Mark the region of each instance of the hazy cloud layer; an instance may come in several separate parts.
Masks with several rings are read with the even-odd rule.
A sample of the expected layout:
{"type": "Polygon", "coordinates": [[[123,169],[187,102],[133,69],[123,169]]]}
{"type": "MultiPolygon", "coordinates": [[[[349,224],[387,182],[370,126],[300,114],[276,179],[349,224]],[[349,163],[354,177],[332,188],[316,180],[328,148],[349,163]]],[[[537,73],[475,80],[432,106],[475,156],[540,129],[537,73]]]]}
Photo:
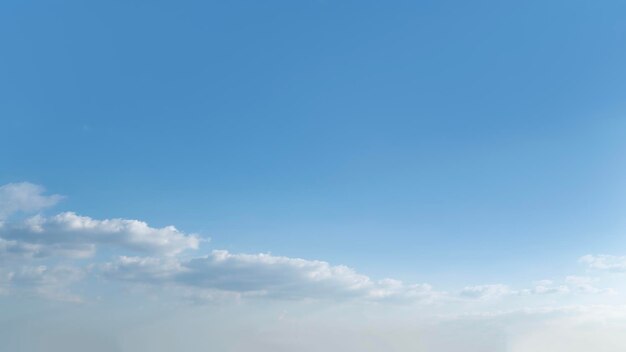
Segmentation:
{"type": "Polygon", "coordinates": [[[29,315],[30,320],[13,321],[0,329],[0,340],[7,351],[47,352],[52,351],[82,351],[131,352],[138,351],[167,352],[171,351],[206,352],[208,346],[211,350],[235,352],[243,351],[276,352],[302,351],[307,352],[328,351],[459,352],[623,352],[626,348],[626,311],[624,306],[588,305],[554,308],[511,310],[489,314],[469,314],[446,317],[424,318],[422,314],[402,306],[378,306],[358,304],[351,306],[311,304],[305,314],[298,314],[294,304],[284,303],[270,305],[225,305],[178,307],[174,311],[153,307],[149,313],[139,307],[118,307],[114,310],[93,306],[85,306],[75,309],[66,305],[56,310],[46,309],[44,315],[29,315]]]}
{"type": "Polygon", "coordinates": [[[507,285],[501,284],[492,284],[472,286],[465,287],[460,293],[460,297],[471,299],[488,300],[495,300],[510,296],[535,296],[561,294],[612,294],[616,292],[613,289],[599,288],[593,285],[599,280],[589,277],[577,276],[567,276],[561,283],[557,283],[552,280],[542,280],[534,282],[530,287],[519,289],[514,289],[507,285]]]}
{"type": "Polygon", "coordinates": [[[170,259],[127,257],[121,257],[116,262],[105,264],[102,268],[105,277],[136,283],[140,282],[156,285],[174,285],[203,290],[217,290],[251,296],[263,296],[284,299],[337,299],[360,298],[376,300],[387,299],[421,301],[432,301],[441,295],[426,284],[407,285],[399,281],[390,279],[375,281],[345,266],[333,266],[326,262],[275,256],[267,254],[234,254],[221,250],[215,250],[210,255],[185,261],[170,259]]]}
{"type": "Polygon", "coordinates": [[[588,266],[589,269],[602,270],[616,272],[626,272],[626,256],[602,255],[586,255],[582,257],[581,256],[580,261],[588,266]]]}
{"type": "Polygon", "coordinates": [[[484,285],[470,286],[466,287],[462,290],[460,294],[462,297],[484,299],[490,299],[499,298],[513,293],[514,292],[509,286],[502,284],[490,284],[484,285]]]}
{"type": "Polygon", "coordinates": [[[5,270],[1,271],[0,287],[4,288],[5,293],[15,293],[21,296],[28,296],[32,295],[50,299],[75,302],[80,302],[81,298],[71,292],[70,287],[73,283],[80,281],[85,276],[85,271],[79,268],[67,266],[60,266],[50,267],[43,265],[37,266],[23,266],[9,271],[5,270]]]}

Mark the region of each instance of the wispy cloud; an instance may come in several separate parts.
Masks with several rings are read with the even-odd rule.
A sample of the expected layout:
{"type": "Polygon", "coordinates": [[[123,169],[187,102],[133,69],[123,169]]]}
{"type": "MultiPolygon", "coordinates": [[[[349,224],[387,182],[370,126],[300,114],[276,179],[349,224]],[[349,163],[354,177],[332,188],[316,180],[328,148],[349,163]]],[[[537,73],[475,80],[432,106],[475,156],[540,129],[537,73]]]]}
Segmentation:
{"type": "Polygon", "coordinates": [[[587,265],[589,269],[602,270],[616,272],[626,272],[626,256],[602,255],[589,255],[582,256],[579,261],[587,265]]]}
{"type": "Polygon", "coordinates": [[[0,221],[18,212],[35,212],[54,205],[58,203],[63,197],[59,195],[44,195],[46,189],[41,186],[26,182],[19,183],[10,183],[0,187],[0,221]]]}

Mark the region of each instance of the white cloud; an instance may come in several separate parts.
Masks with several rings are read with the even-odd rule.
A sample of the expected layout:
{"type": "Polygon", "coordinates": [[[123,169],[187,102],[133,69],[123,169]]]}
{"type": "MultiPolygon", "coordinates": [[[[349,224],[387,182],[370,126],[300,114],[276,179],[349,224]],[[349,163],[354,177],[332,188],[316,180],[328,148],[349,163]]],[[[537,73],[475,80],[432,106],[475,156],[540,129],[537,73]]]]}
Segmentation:
{"type": "Polygon", "coordinates": [[[4,290],[10,292],[14,292],[22,296],[32,295],[49,299],[76,302],[80,302],[82,298],[69,292],[69,286],[83,278],[85,274],[83,270],[74,267],[62,266],[58,266],[51,268],[44,265],[38,266],[23,266],[18,269],[2,273],[4,280],[4,290]]]}
{"type": "Polygon", "coordinates": [[[600,255],[586,255],[580,258],[580,262],[586,264],[590,269],[603,270],[615,272],[626,272],[626,256],[600,255]]]}
{"type": "MultiPolygon", "coordinates": [[[[585,294],[610,293],[614,291],[595,287],[595,279],[570,275],[560,284],[547,280],[535,282],[530,288],[514,289],[504,284],[467,286],[454,296],[435,290],[428,284],[408,284],[392,279],[375,280],[344,265],[332,265],[324,261],[285,257],[268,254],[238,254],[216,249],[206,256],[183,260],[180,256],[185,251],[199,249],[201,240],[198,236],[184,233],[172,226],[155,228],[142,221],[116,218],[100,220],[67,212],[52,216],[10,217],[15,213],[37,211],[57,203],[61,197],[57,195],[45,196],[43,187],[27,183],[14,183],[0,187],[0,292],[35,292],[40,296],[72,300],[65,283],[81,280],[84,269],[68,267],[57,267],[58,263],[99,267],[104,277],[139,285],[159,288],[172,288],[193,298],[236,297],[266,297],[287,300],[308,299],[333,300],[398,301],[428,303],[453,298],[465,304],[473,300],[491,300],[514,296],[578,293],[585,294]],[[116,262],[102,264],[102,256],[93,255],[103,249],[102,253],[119,258],[116,262]],[[90,261],[73,261],[90,257],[90,261]]],[[[587,255],[579,259],[593,269],[626,272],[626,257],[603,255],[587,255]]]]}
{"type": "Polygon", "coordinates": [[[0,263],[5,262],[17,262],[25,260],[42,259],[52,257],[81,258],[87,258],[92,256],[95,252],[96,247],[95,244],[66,244],[58,243],[50,244],[32,243],[14,240],[7,240],[0,238],[0,263]]]}
{"type": "Polygon", "coordinates": [[[535,282],[531,288],[521,290],[519,294],[528,295],[537,295],[560,294],[566,294],[571,292],[570,288],[566,285],[560,284],[556,284],[551,280],[541,280],[536,282],[535,282]]]}
{"type": "Polygon", "coordinates": [[[615,290],[608,288],[599,288],[593,285],[599,279],[589,277],[577,276],[568,276],[565,280],[568,285],[576,292],[594,294],[605,293],[612,294],[616,293],[615,290]]]}
{"type": "Polygon", "coordinates": [[[11,215],[18,212],[35,212],[54,205],[64,197],[57,195],[43,195],[45,189],[41,186],[26,182],[20,183],[10,183],[0,187],[0,220],[6,219],[11,215]]]}
{"type": "Polygon", "coordinates": [[[0,238],[0,263],[9,259],[24,258],[32,258],[38,255],[41,249],[41,246],[12,240],[7,240],[0,238]]]}
{"type": "Polygon", "coordinates": [[[535,295],[535,296],[560,294],[560,295],[576,293],[581,294],[615,294],[615,290],[607,288],[599,288],[592,285],[598,280],[590,277],[572,276],[567,276],[563,283],[556,283],[551,280],[540,280],[533,283],[530,287],[521,289],[513,289],[507,285],[501,284],[492,284],[472,286],[465,287],[460,293],[460,297],[484,300],[488,300],[499,299],[506,296],[526,296],[535,295]]]}
{"type": "Polygon", "coordinates": [[[108,246],[145,253],[170,256],[178,254],[185,250],[198,248],[200,240],[197,236],[184,234],[172,226],[160,228],[154,228],[142,221],[122,219],[112,219],[98,220],[84,216],[80,216],[72,212],[66,212],[51,217],[35,216],[18,223],[9,224],[0,229],[0,236],[12,242],[5,242],[6,246],[10,245],[15,249],[27,247],[29,251],[40,256],[53,255],[62,255],[83,258],[92,255],[98,246],[108,246]]]}
{"type": "Polygon", "coordinates": [[[115,262],[103,264],[101,268],[106,275],[113,278],[126,281],[141,283],[164,283],[175,280],[177,275],[188,270],[175,258],[134,257],[133,257],[123,256],[118,258],[115,262]]]}
{"type": "Polygon", "coordinates": [[[460,295],[463,297],[478,299],[493,299],[516,293],[509,286],[502,284],[487,284],[485,285],[469,286],[462,289],[460,295]]]}
{"type": "Polygon", "coordinates": [[[332,266],[328,262],[276,256],[265,254],[232,254],[227,251],[215,250],[210,255],[182,262],[171,259],[121,257],[117,262],[106,264],[102,268],[106,277],[124,280],[129,282],[165,285],[175,285],[180,287],[229,292],[249,296],[260,296],[287,299],[337,299],[360,298],[372,300],[408,300],[422,302],[431,302],[442,295],[427,285],[407,285],[399,281],[390,279],[375,281],[345,266],[332,266]]]}

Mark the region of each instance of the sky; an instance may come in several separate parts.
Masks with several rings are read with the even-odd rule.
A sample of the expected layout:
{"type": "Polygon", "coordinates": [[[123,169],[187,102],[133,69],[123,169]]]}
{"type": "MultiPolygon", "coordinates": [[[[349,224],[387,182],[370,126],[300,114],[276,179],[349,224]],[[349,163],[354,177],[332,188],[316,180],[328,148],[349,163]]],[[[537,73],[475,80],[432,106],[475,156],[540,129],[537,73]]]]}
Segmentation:
{"type": "Polygon", "coordinates": [[[7,1],[0,3],[0,350],[21,352],[55,351],[347,351],[472,351],[483,352],[624,351],[626,337],[626,117],[626,3],[619,1],[346,1],[342,0],[250,1],[7,1]]]}

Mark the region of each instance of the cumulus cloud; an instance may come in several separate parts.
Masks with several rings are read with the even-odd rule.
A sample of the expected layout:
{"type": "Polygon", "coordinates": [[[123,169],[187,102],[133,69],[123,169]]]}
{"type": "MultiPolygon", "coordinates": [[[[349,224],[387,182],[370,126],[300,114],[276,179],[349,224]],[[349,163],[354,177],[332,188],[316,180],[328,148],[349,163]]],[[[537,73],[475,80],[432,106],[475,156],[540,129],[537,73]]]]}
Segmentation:
{"type": "Polygon", "coordinates": [[[31,286],[31,292],[38,284],[44,292],[51,292],[50,278],[53,272],[43,266],[28,266],[32,260],[64,258],[69,259],[83,259],[92,257],[99,247],[111,248],[112,253],[134,252],[150,255],[146,257],[121,256],[118,261],[101,266],[105,277],[140,284],[151,284],[159,286],[175,286],[191,292],[196,296],[215,297],[215,292],[230,293],[241,296],[260,296],[287,299],[338,299],[361,298],[372,300],[403,300],[425,302],[435,300],[440,294],[427,284],[407,285],[400,281],[389,279],[375,281],[346,266],[334,265],[321,261],[275,256],[268,254],[235,254],[221,250],[215,250],[206,256],[183,261],[177,256],[184,251],[198,249],[201,240],[196,236],[183,233],[172,226],[153,228],[141,220],[111,219],[100,220],[67,212],[49,217],[39,215],[5,224],[0,230],[0,262],[12,262],[19,270],[12,271],[10,283],[14,286],[31,286]],[[24,271],[27,266],[41,269],[24,271]]]}
{"type": "Polygon", "coordinates": [[[124,219],[108,219],[100,220],[67,212],[52,216],[37,215],[25,218],[11,216],[18,213],[36,212],[57,203],[62,197],[58,195],[45,195],[44,187],[24,182],[0,186],[0,294],[29,295],[67,301],[80,301],[79,297],[71,293],[70,286],[84,277],[86,269],[98,261],[84,262],[78,264],[73,260],[92,258],[98,249],[105,249],[116,255],[131,253],[152,255],[165,259],[179,254],[184,251],[197,249],[201,240],[198,236],[184,233],[171,226],[156,229],[141,221],[124,219]],[[66,264],[63,266],[56,265],[62,261],[66,264]]]}
{"type": "MultiPolygon", "coordinates": [[[[95,251],[97,246],[111,246],[151,254],[161,254],[169,256],[178,254],[185,250],[198,248],[200,240],[197,236],[184,234],[172,226],[160,228],[154,228],[142,221],[122,219],[111,219],[99,220],[84,216],[80,216],[72,212],[66,212],[51,217],[35,216],[21,222],[9,224],[0,229],[0,237],[5,238],[5,248],[31,256],[62,255],[79,258],[90,257],[95,251]]],[[[0,252],[2,249],[2,242],[0,242],[0,252]]]]}
{"type": "Polygon", "coordinates": [[[0,220],[5,219],[11,215],[18,212],[35,212],[54,205],[64,197],[57,195],[44,195],[45,189],[41,186],[26,182],[19,183],[10,183],[0,187],[0,220]]]}
{"type": "MultiPolygon", "coordinates": [[[[512,296],[578,293],[606,293],[611,291],[594,287],[595,280],[586,277],[570,276],[560,285],[546,279],[535,283],[529,288],[515,290],[504,284],[468,286],[453,296],[433,289],[429,284],[409,284],[393,279],[375,280],[348,267],[319,260],[310,260],[265,254],[240,254],[214,249],[209,255],[181,260],[181,252],[198,250],[201,240],[198,236],[181,232],[172,225],[160,228],[152,227],[143,221],[126,219],[96,219],[71,212],[65,212],[52,216],[37,215],[25,218],[10,215],[21,212],[35,212],[55,204],[62,198],[57,195],[46,195],[43,187],[29,183],[14,183],[0,187],[0,293],[7,292],[35,293],[40,296],[72,300],[68,290],[69,284],[81,279],[86,271],[80,267],[97,267],[102,277],[138,285],[159,288],[172,288],[190,297],[209,298],[228,296],[245,297],[264,297],[288,300],[306,299],[335,300],[359,299],[369,301],[396,301],[430,303],[454,297],[477,300],[489,300],[512,296]],[[101,249],[108,256],[118,257],[114,262],[94,254],[101,249]],[[59,267],[59,263],[79,266],[75,268],[70,266],[59,267]]],[[[586,255],[580,259],[592,269],[626,271],[626,257],[586,255]]]]}
{"type": "Polygon", "coordinates": [[[228,292],[249,296],[260,296],[287,299],[333,299],[362,298],[374,300],[389,299],[393,300],[432,301],[441,295],[426,284],[408,285],[396,280],[385,280],[375,281],[345,266],[332,266],[328,262],[276,256],[268,254],[234,254],[221,250],[215,250],[210,255],[182,262],[171,259],[121,257],[118,261],[104,265],[102,269],[105,276],[135,283],[139,282],[151,284],[171,285],[202,290],[212,290],[228,292]]]}

